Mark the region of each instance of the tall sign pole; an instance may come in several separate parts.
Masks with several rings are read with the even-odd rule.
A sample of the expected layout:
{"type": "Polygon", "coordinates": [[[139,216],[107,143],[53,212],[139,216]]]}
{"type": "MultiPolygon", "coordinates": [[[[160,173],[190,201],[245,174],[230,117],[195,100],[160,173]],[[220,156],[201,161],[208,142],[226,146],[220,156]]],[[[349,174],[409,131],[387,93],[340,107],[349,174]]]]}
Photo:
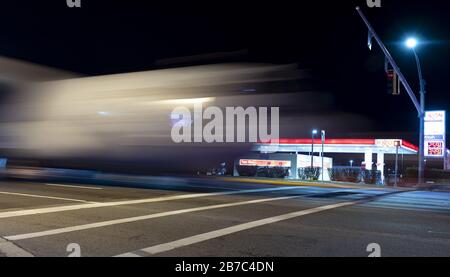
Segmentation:
{"type": "Polygon", "coordinates": [[[424,127],[425,105],[425,92],[422,88],[421,91],[420,104],[417,99],[412,89],[404,76],[400,70],[392,56],[387,49],[359,7],[355,7],[358,13],[364,22],[368,29],[370,37],[374,38],[380,47],[389,63],[390,63],[393,69],[397,74],[400,81],[405,88],[418,113],[420,129],[419,132],[419,158],[418,165],[419,163],[418,176],[418,182],[423,184],[424,170],[424,127]]]}

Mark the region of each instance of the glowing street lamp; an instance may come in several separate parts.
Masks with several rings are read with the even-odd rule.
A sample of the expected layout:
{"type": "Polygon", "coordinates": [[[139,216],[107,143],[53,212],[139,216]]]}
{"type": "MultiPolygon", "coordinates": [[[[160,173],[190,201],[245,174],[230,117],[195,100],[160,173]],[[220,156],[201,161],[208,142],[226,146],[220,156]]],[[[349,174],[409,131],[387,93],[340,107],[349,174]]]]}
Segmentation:
{"type": "Polygon", "coordinates": [[[321,144],[322,148],[321,149],[321,177],[322,183],[324,180],[324,147],[326,136],[326,132],[325,130],[321,130],[321,144]]]}
{"type": "MultiPolygon", "coordinates": [[[[370,49],[372,45],[372,39],[374,39],[380,47],[387,61],[392,67],[395,73],[397,74],[400,81],[403,85],[406,91],[418,113],[420,122],[420,132],[419,159],[418,182],[423,184],[424,170],[425,167],[424,162],[424,126],[425,104],[425,83],[420,76],[421,83],[420,104],[417,98],[408,82],[390,53],[365,16],[360,7],[355,7],[358,13],[368,29],[369,33],[369,39],[368,44],[370,49]]],[[[415,54],[419,70],[419,75],[422,75],[420,70],[419,61],[415,48],[420,43],[414,38],[410,38],[404,42],[408,48],[412,49],[415,54]]]]}
{"type": "Polygon", "coordinates": [[[405,43],[408,48],[413,49],[417,46],[418,43],[416,39],[414,38],[408,38],[405,43]]]}
{"type": "Polygon", "coordinates": [[[314,167],[313,156],[314,158],[314,141],[315,135],[319,132],[315,129],[313,130],[312,131],[312,135],[311,139],[312,137],[311,146],[311,169],[315,168],[314,167]]]}
{"type": "Polygon", "coordinates": [[[426,83],[423,77],[422,72],[420,60],[416,50],[415,50],[418,43],[417,39],[412,37],[405,40],[405,45],[410,49],[411,49],[415,57],[419,77],[420,85],[420,120],[419,151],[419,179],[419,183],[423,182],[425,165],[424,154],[424,126],[425,104],[425,93],[426,95],[425,86],[426,83]]]}

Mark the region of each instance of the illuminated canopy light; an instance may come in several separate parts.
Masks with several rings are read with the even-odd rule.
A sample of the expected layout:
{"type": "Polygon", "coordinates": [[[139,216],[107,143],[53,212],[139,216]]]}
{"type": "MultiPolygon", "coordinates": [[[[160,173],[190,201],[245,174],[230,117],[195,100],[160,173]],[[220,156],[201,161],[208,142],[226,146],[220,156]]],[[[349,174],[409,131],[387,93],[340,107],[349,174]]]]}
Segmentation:
{"type": "MultiPolygon", "coordinates": [[[[399,148],[400,153],[410,155],[417,154],[419,148],[406,140],[396,139],[325,139],[324,144],[326,153],[365,153],[366,150],[370,150],[375,153],[385,153],[396,154],[396,148],[393,143],[398,140],[402,142],[399,148]]],[[[265,147],[276,145],[276,152],[290,152],[301,151],[306,152],[310,151],[312,138],[290,139],[284,139],[280,138],[275,142],[261,142],[254,147],[255,151],[264,151],[265,147]]],[[[321,143],[321,139],[314,139],[314,143],[317,144],[321,143]]]]}
{"type": "Polygon", "coordinates": [[[406,46],[411,49],[415,48],[416,47],[418,43],[416,39],[414,38],[410,38],[406,40],[406,46]]]}

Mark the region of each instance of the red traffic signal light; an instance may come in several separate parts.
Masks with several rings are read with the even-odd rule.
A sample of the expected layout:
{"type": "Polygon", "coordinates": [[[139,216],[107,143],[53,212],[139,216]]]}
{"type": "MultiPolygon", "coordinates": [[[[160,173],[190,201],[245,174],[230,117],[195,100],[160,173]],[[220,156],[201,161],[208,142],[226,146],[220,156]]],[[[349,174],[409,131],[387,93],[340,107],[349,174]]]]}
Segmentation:
{"type": "Polygon", "coordinates": [[[387,81],[388,81],[387,85],[388,93],[394,95],[399,95],[400,93],[400,84],[399,79],[397,73],[392,69],[388,69],[386,75],[387,73],[387,81]]]}

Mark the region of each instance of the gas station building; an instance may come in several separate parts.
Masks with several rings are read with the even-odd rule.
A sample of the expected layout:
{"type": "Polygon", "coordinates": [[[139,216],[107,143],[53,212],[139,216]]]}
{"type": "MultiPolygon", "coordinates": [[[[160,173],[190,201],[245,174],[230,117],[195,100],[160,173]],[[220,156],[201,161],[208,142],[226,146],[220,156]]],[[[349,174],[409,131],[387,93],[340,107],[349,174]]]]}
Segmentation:
{"type": "MultiPolygon", "coordinates": [[[[261,143],[254,145],[252,153],[236,162],[236,165],[245,166],[290,167],[290,178],[294,179],[298,179],[298,168],[307,167],[311,167],[311,158],[310,153],[313,148],[314,153],[313,166],[322,168],[321,154],[323,148],[324,164],[324,168],[329,168],[333,167],[333,162],[331,158],[327,157],[327,154],[355,154],[355,159],[359,157],[358,155],[364,156],[364,160],[361,166],[368,170],[376,169],[380,171],[383,179],[385,170],[385,155],[417,155],[419,148],[406,140],[398,139],[325,139],[322,146],[322,139],[310,139],[280,139],[275,142],[265,143],[261,143]],[[374,163],[373,154],[376,154],[376,161],[374,163]]],[[[235,166],[234,176],[238,174],[235,166]]]]}

